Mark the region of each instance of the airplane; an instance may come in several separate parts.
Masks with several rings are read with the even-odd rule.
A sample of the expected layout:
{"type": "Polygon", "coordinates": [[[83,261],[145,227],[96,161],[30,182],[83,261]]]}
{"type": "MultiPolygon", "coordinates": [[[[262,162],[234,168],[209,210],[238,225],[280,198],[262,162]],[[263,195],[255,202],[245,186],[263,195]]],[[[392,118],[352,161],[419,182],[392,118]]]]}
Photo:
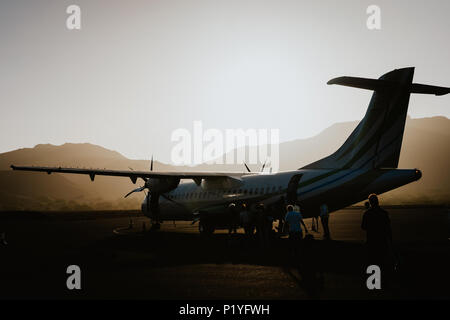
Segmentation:
{"type": "Polygon", "coordinates": [[[157,230],[161,222],[176,220],[199,222],[199,231],[203,234],[210,234],[218,229],[229,228],[229,205],[233,203],[240,206],[245,203],[249,209],[262,202],[274,218],[283,221],[286,204],[300,204],[303,218],[318,217],[321,204],[327,204],[330,213],[367,199],[369,193],[381,194],[420,179],[423,173],[417,169],[398,169],[398,165],[409,101],[410,93],[444,95],[450,93],[450,88],[413,83],[414,66],[391,71],[383,75],[378,79],[373,79],[345,76],[332,79],[327,83],[374,91],[364,117],[343,144],[332,154],[296,170],[273,173],[251,172],[246,165],[247,172],[153,172],[153,156],[151,162],[150,171],[83,169],[76,168],[21,166],[11,165],[12,170],[34,171],[52,173],[87,174],[93,182],[96,175],[127,177],[135,184],[139,177],[145,184],[125,195],[148,190],[141,206],[142,213],[149,218],[157,230]],[[182,179],[190,182],[180,183],[182,179]]]}

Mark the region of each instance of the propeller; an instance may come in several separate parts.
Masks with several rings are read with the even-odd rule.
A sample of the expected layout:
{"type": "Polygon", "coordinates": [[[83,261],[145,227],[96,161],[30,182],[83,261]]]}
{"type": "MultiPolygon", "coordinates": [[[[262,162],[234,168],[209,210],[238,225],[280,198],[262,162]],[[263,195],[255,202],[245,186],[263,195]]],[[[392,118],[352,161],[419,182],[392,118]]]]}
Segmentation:
{"type": "MultiPolygon", "coordinates": [[[[155,199],[159,198],[160,195],[169,201],[181,205],[172,199],[163,194],[165,193],[163,192],[161,193],[160,191],[156,190],[156,192],[151,190],[150,187],[150,180],[151,179],[143,177],[139,177],[144,180],[144,185],[131,191],[124,196],[125,198],[132,194],[133,193],[137,192],[141,192],[147,189],[149,193],[145,195],[147,196],[151,196],[151,198],[155,198],[155,199]]],[[[153,171],[153,157],[152,155],[150,166],[150,171],[153,171]]]]}
{"type": "MultiPolygon", "coordinates": [[[[158,228],[160,220],[159,219],[159,198],[161,197],[182,207],[184,207],[183,205],[175,201],[163,193],[165,193],[176,188],[179,182],[179,179],[171,179],[173,180],[165,179],[139,177],[144,181],[144,185],[131,191],[124,196],[126,198],[132,194],[136,192],[148,191],[145,196],[146,198],[145,202],[147,207],[147,212],[151,214],[149,216],[152,221],[152,225],[158,228]]],[[[154,165],[153,154],[150,163],[150,171],[153,171],[153,163],[154,165]]]]}
{"type": "Polygon", "coordinates": [[[262,166],[261,171],[262,172],[263,172],[266,164],[267,162],[267,158],[262,166]]]}
{"type": "MultiPolygon", "coordinates": [[[[148,188],[148,178],[142,177],[140,178],[143,179],[145,183],[144,182],[144,186],[142,186],[131,191],[124,196],[124,198],[126,198],[133,193],[137,192],[141,192],[148,188]]],[[[152,154],[150,165],[150,171],[153,171],[153,156],[152,154]]],[[[130,170],[135,171],[130,167],[129,166],[130,170]]],[[[149,191],[150,193],[150,190],[149,191]]]]}
{"type": "Polygon", "coordinates": [[[146,189],[147,187],[145,184],[144,186],[137,188],[131,191],[124,196],[124,198],[128,197],[130,195],[135,192],[140,192],[146,189]]]}
{"type": "MultiPolygon", "coordinates": [[[[259,172],[263,172],[267,162],[267,158],[266,160],[262,166],[261,171],[259,172]]],[[[251,171],[245,162],[244,161],[244,166],[245,166],[248,172],[252,172],[251,171]]]]}

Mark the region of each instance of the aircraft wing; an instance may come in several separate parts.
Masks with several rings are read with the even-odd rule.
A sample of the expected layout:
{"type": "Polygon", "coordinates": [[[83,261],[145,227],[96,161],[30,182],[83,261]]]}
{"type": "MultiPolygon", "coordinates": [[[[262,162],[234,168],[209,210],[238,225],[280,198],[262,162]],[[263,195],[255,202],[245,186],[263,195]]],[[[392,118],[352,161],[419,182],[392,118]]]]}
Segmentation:
{"type": "Polygon", "coordinates": [[[170,177],[182,179],[192,179],[196,181],[207,178],[225,178],[238,179],[244,175],[249,175],[249,173],[227,172],[163,172],[145,171],[123,170],[96,169],[80,168],[56,167],[28,166],[20,166],[10,165],[13,170],[44,172],[50,174],[54,172],[57,173],[85,174],[90,176],[90,177],[93,182],[96,175],[110,176],[123,177],[127,177],[131,179],[134,184],[138,178],[168,178],[170,177]]]}

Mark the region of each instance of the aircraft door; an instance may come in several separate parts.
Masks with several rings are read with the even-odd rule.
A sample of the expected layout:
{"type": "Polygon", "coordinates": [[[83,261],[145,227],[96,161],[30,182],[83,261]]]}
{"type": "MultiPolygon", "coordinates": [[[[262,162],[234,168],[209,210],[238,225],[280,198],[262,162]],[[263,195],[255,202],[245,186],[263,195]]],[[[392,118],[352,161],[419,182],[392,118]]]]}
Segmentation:
{"type": "Polygon", "coordinates": [[[297,202],[297,191],[299,183],[300,180],[303,174],[296,174],[298,175],[294,175],[290,180],[288,184],[286,196],[286,199],[287,203],[292,204],[298,203],[297,202]]]}

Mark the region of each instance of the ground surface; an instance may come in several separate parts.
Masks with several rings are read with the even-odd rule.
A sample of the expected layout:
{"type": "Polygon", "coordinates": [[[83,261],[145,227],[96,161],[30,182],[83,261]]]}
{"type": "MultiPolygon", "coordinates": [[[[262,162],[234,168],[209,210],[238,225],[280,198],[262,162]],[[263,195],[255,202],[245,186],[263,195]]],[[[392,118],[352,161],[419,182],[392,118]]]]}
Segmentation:
{"type": "MultiPolygon", "coordinates": [[[[0,298],[135,298],[170,299],[381,299],[450,298],[450,256],[449,213],[447,208],[390,208],[389,212],[391,217],[396,251],[399,258],[399,268],[392,288],[373,292],[366,288],[364,233],[360,229],[362,210],[346,209],[332,214],[330,221],[333,241],[322,241],[320,233],[312,233],[316,240],[312,241],[300,264],[289,257],[286,238],[274,241],[268,249],[261,249],[256,240],[247,240],[240,229],[238,234],[230,237],[222,230],[206,239],[199,235],[198,226],[187,223],[164,223],[160,232],[142,232],[144,221],[148,230],[148,220],[136,213],[132,213],[134,226],[131,230],[120,230],[128,225],[130,214],[122,212],[102,213],[0,213],[0,231],[6,232],[7,246],[0,246],[0,298]],[[82,273],[82,291],[69,291],[66,287],[66,267],[73,264],[80,265],[82,273]],[[120,234],[112,233],[117,227],[120,234]]],[[[306,222],[309,228],[312,222],[309,218],[306,222]]]]}

